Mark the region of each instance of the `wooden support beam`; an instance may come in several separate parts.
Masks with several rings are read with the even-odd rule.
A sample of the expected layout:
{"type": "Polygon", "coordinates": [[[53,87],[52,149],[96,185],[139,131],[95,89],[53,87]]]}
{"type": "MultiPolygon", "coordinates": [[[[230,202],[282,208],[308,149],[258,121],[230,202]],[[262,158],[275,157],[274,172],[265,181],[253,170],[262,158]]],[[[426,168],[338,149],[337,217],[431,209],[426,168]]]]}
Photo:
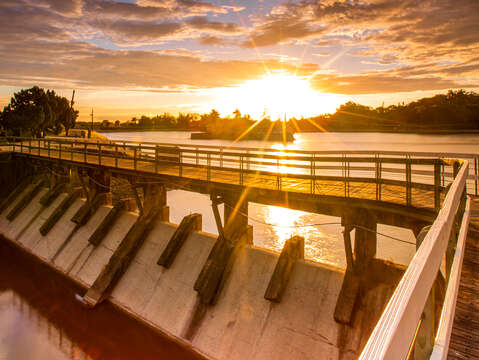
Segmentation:
{"type": "Polygon", "coordinates": [[[228,240],[228,233],[234,233],[238,231],[245,231],[248,225],[248,201],[246,198],[247,193],[244,192],[239,195],[232,193],[230,193],[223,195],[224,205],[224,232],[228,240]]]}
{"type": "Polygon", "coordinates": [[[343,233],[343,237],[345,249],[346,258],[347,262],[347,268],[351,270],[355,269],[354,268],[354,260],[353,256],[351,238],[350,233],[352,229],[353,228],[349,225],[344,227],[343,233]]]}
{"type": "Polygon", "coordinates": [[[197,231],[201,230],[202,224],[202,218],[201,214],[195,213],[186,216],[183,218],[180,224],[171,238],[168,243],[157,262],[157,264],[166,267],[164,268],[169,268],[173,262],[184,243],[189,236],[193,231],[197,231]]]}
{"type": "Polygon", "coordinates": [[[377,226],[376,219],[366,211],[364,211],[354,217],[355,237],[354,251],[355,257],[355,271],[360,273],[365,271],[372,259],[376,256],[377,244],[377,236],[376,232],[377,226]]]}
{"type": "Polygon", "coordinates": [[[143,205],[137,191],[137,187],[132,183],[130,183],[131,185],[131,190],[134,196],[136,203],[140,215],[141,217],[144,213],[143,205]]]}
{"type": "Polygon", "coordinates": [[[26,207],[40,191],[44,185],[45,181],[46,180],[42,179],[41,180],[34,184],[32,186],[17,203],[11,210],[7,215],[6,217],[9,221],[13,221],[18,215],[21,211],[25,209],[26,207]]]}
{"type": "Polygon", "coordinates": [[[66,182],[61,182],[52,187],[50,190],[41,197],[39,202],[43,207],[47,207],[59,196],[61,192],[63,192],[66,186],[66,182]]]}
{"type": "Polygon", "coordinates": [[[304,238],[299,236],[294,236],[287,240],[282,250],[266,291],[264,297],[266,299],[271,301],[280,302],[282,296],[286,288],[292,273],[293,267],[297,260],[304,259],[304,238]]]}
{"type": "Polygon", "coordinates": [[[217,226],[218,234],[223,237],[224,237],[224,229],[222,224],[220,215],[218,207],[218,205],[220,202],[217,197],[212,195],[211,197],[213,214],[214,214],[214,218],[217,226]]]}
{"type": "Polygon", "coordinates": [[[98,227],[90,237],[87,241],[94,246],[98,246],[104,238],[118,218],[120,213],[125,207],[125,202],[118,202],[109,212],[98,227]]]}
{"type": "Polygon", "coordinates": [[[230,236],[229,240],[222,236],[219,236],[212,249],[194,285],[194,288],[198,293],[201,299],[204,304],[211,304],[213,299],[216,295],[223,277],[226,268],[234,249],[236,243],[242,241],[250,243],[250,238],[247,229],[243,229],[243,231],[238,230],[230,236]]]}
{"type": "Polygon", "coordinates": [[[102,194],[98,194],[90,198],[90,201],[87,200],[76,212],[71,219],[71,221],[80,226],[85,225],[91,217],[96,211],[99,207],[101,202],[102,194]]]}
{"type": "Polygon", "coordinates": [[[334,315],[334,319],[339,323],[344,324],[350,324],[352,319],[354,309],[356,301],[358,297],[360,289],[360,277],[358,274],[351,270],[346,269],[346,270],[342,285],[336,304],[334,315]]]}
{"type": "Polygon", "coordinates": [[[188,340],[192,340],[204,317],[207,311],[208,306],[216,304],[223,288],[231,273],[235,261],[239,253],[241,248],[252,243],[251,226],[245,231],[241,232],[239,231],[232,234],[232,240],[228,241],[223,236],[219,236],[209,255],[207,260],[200,273],[194,285],[194,289],[198,292],[198,299],[190,319],[183,332],[183,336],[188,340]]]}
{"type": "Polygon", "coordinates": [[[15,187],[15,188],[8,196],[8,197],[3,200],[0,205],[0,213],[2,213],[8,206],[12,204],[15,200],[25,189],[30,182],[30,179],[24,179],[19,185],[15,187]]]}
{"type": "Polygon", "coordinates": [[[81,190],[80,188],[76,188],[71,191],[63,200],[53,212],[49,217],[41,226],[39,230],[43,236],[47,235],[48,233],[53,227],[60,219],[79,196],[80,196],[81,190]]]}
{"type": "Polygon", "coordinates": [[[158,214],[158,210],[154,209],[150,213],[140,217],[138,219],[122,241],[111,257],[108,263],[103,269],[83,298],[83,302],[87,305],[91,307],[95,306],[109,295],[124,273],[128,268],[131,262],[139,249],[142,245],[158,214]]]}

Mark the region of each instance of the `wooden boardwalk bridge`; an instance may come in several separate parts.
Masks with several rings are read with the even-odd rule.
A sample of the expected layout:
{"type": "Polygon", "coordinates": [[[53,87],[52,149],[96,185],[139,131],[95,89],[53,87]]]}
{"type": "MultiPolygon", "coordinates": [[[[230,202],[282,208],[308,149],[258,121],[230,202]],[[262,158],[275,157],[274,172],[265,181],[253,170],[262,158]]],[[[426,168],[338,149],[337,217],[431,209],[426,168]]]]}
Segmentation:
{"type": "Polygon", "coordinates": [[[166,189],[182,189],[210,194],[220,235],[232,234],[234,229],[247,228],[248,202],[256,202],[342,217],[347,263],[346,275],[336,307],[335,320],[345,323],[349,322],[359,290],[357,279],[376,253],[376,225],[380,223],[411,228],[417,237],[417,252],[403,276],[363,351],[360,359],[448,358],[475,358],[479,353],[479,343],[475,340],[479,333],[478,303],[476,299],[479,288],[475,275],[479,263],[474,230],[468,232],[469,227],[479,228],[477,203],[469,198],[478,194],[478,155],[360,151],[356,152],[281,150],[252,148],[125,142],[113,143],[51,138],[39,139],[11,138],[3,145],[13,156],[56,171],[62,167],[76,170],[81,178],[86,173],[98,193],[109,187],[109,176],[117,176],[128,180],[134,189],[139,186],[144,187],[144,200],[136,199],[140,213],[146,212],[152,197],[166,207],[166,189]],[[446,289],[444,298],[436,306],[435,289],[441,276],[446,289]],[[225,202],[224,230],[216,207],[225,202]],[[349,234],[352,229],[357,231],[353,250],[349,234]],[[434,313],[438,307],[440,316],[434,313]]]}

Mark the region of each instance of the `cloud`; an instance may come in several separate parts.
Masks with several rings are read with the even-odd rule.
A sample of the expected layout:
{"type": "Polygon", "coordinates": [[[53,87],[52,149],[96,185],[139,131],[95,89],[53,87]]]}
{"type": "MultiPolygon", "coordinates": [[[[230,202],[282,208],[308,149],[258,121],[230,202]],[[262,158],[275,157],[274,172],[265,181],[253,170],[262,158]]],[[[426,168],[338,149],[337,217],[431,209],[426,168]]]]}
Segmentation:
{"type": "Polygon", "coordinates": [[[242,32],[242,28],[235,23],[228,23],[213,21],[211,21],[204,17],[195,17],[185,22],[190,26],[188,27],[198,30],[224,34],[238,34],[242,32]]]}
{"type": "Polygon", "coordinates": [[[320,35],[324,30],[320,28],[314,28],[308,25],[308,23],[304,21],[299,21],[285,19],[283,20],[277,20],[263,23],[260,27],[256,27],[254,31],[250,33],[249,40],[242,43],[242,47],[259,47],[270,46],[278,44],[290,42],[292,40],[300,40],[320,35]]]}
{"type": "Polygon", "coordinates": [[[27,4],[41,7],[45,7],[56,12],[69,17],[77,16],[81,15],[82,11],[82,0],[27,0],[26,2],[27,4]]]}
{"type": "MultiPolygon", "coordinates": [[[[21,82],[39,83],[39,79],[50,86],[55,83],[62,84],[66,81],[79,88],[112,88],[133,89],[138,88],[154,90],[167,88],[171,89],[194,88],[208,88],[229,86],[241,83],[249,79],[254,79],[265,74],[265,67],[269,69],[284,69],[293,72],[297,67],[272,60],[266,62],[256,61],[240,61],[236,60],[220,61],[207,60],[195,53],[180,52],[125,50],[106,50],[89,44],[81,43],[45,46],[39,61],[31,62],[28,57],[42,46],[42,42],[25,43],[21,51],[0,60],[0,65],[2,72],[3,85],[21,82]]],[[[299,70],[310,74],[319,68],[313,66],[312,68],[304,67],[299,70]]]]}
{"type": "Polygon", "coordinates": [[[479,87],[479,82],[474,83],[464,82],[442,78],[438,76],[406,77],[399,75],[389,74],[391,73],[386,71],[381,73],[370,73],[353,75],[349,76],[337,74],[318,74],[310,80],[313,88],[322,92],[353,95],[364,94],[373,94],[403,92],[423,91],[430,90],[441,90],[455,88],[475,88],[479,87]]]}
{"type": "Polygon", "coordinates": [[[207,13],[226,14],[231,7],[227,6],[220,6],[207,2],[200,1],[196,0],[137,0],[137,4],[141,6],[163,7],[167,7],[173,10],[177,11],[181,9],[187,10],[190,14],[195,15],[203,14],[207,13]]]}
{"type": "Polygon", "coordinates": [[[169,22],[158,23],[154,22],[137,22],[120,20],[118,21],[104,21],[97,21],[90,23],[94,28],[103,31],[103,33],[120,43],[127,44],[131,41],[135,43],[144,41],[149,42],[175,38],[175,36],[180,35],[184,30],[183,25],[179,23],[169,22]]]}
{"type": "Polygon", "coordinates": [[[221,46],[226,44],[227,42],[225,38],[220,37],[212,35],[206,35],[199,38],[198,37],[198,42],[203,45],[210,46],[221,46]]]}

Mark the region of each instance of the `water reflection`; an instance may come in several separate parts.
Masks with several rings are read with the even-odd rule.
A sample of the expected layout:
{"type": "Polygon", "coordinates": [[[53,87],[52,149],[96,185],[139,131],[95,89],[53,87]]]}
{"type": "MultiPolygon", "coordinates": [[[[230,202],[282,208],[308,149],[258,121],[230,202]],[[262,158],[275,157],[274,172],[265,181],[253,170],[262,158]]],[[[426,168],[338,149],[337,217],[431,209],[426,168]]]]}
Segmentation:
{"type": "Polygon", "coordinates": [[[86,309],[74,300],[74,295],[82,290],[46,266],[7,244],[5,239],[0,238],[0,255],[2,259],[0,263],[0,359],[17,360],[51,359],[56,360],[91,360],[171,359],[203,359],[197,355],[130,318],[106,302],[93,310],[86,309]]]}

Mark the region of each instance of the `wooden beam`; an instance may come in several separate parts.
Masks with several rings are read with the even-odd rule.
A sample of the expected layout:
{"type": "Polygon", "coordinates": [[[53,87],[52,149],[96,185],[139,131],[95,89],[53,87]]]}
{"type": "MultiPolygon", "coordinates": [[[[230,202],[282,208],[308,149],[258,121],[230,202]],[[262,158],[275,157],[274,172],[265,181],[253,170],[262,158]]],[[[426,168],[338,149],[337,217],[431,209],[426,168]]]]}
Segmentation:
{"type": "Polygon", "coordinates": [[[222,236],[219,236],[212,249],[194,285],[194,289],[199,293],[201,299],[204,304],[211,304],[219,289],[220,284],[223,280],[224,274],[234,250],[236,243],[243,241],[250,242],[247,229],[243,231],[238,230],[231,235],[229,240],[222,236]]]}
{"type": "Polygon", "coordinates": [[[287,286],[295,263],[300,259],[304,259],[304,238],[299,236],[294,236],[287,240],[282,250],[266,291],[264,297],[266,299],[272,301],[279,302],[287,286]]]}
{"type": "Polygon", "coordinates": [[[360,276],[353,271],[347,269],[344,277],[342,285],[336,304],[334,315],[334,319],[338,322],[344,324],[350,324],[351,322],[355,305],[360,289],[360,276]]]}
{"type": "Polygon", "coordinates": [[[217,226],[218,234],[223,237],[224,237],[224,229],[222,224],[220,215],[218,207],[219,202],[220,203],[217,197],[212,195],[211,194],[212,207],[215,221],[217,226]]]}
{"type": "Polygon", "coordinates": [[[18,215],[21,211],[25,209],[26,207],[40,191],[46,180],[42,179],[39,181],[30,188],[11,210],[7,215],[6,217],[9,221],[13,221],[18,215]]]}
{"type": "Polygon", "coordinates": [[[134,257],[144,241],[152,225],[158,214],[157,209],[153,209],[149,214],[139,217],[120,244],[111,257],[108,263],[103,269],[83,298],[83,302],[92,308],[107,297],[111,292],[129,266],[134,257]]]}
{"type": "Polygon", "coordinates": [[[115,204],[115,205],[109,212],[88,240],[88,242],[94,246],[98,246],[104,238],[118,218],[120,213],[125,207],[125,202],[122,201],[115,204]]]}
{"type": "Polygon", "coordinates": [[[8,196],[8,197],[3,200],[0,205],[0,213],[2,213],[8,206],[12,204],[15,200],[25,189],[30,182],[30,179],[24,179],[8,196]]]}
{"type": "Polygon", "coordinates": [[[193,231],[201,230],[202,218],[201,214],[196,213],[185,216],[180,224],[171,238],[168,243],[157,262],[157,264],[162,266],[168,269],[174,261],[178,253],[182,247],[186,240],[193,231]]]}
{"type": "Polygon", "coordinates": [[[98,194],[94,195],[92,194],[89,201],[88,199],[76,212],[70,220],[80,226],[85,225],[91,217],[96,211],[99,208],[102,194],[98,194]]]}
{"type": "Polygon", "coordinates": [[[48,207],[60,194],[65,188],[66,186],[66,182],[62,182],[57,184],[41,197],[39,203],[44,207],[48,207]]]}
{"type": "Polygon", "coordinates": [[[354,260],[353,256],[351,238],[350,233],[352,229],[353,228],[349,225],[348,225],[344,227],[343,233],[343,237],[345,249],[346,258],[347,262],[347,268],[351,270],[355,269],[354,268],[354,260]]]}
{"type": "Polygon", "coordinates": [[[41,226],[39,230],[42,235],[46,236],[53,227],[60,219],[79,196],[80,196],[81,190],[80,188],[76,188],[71,191],[63,200],[48,218],[41,226]]]}

